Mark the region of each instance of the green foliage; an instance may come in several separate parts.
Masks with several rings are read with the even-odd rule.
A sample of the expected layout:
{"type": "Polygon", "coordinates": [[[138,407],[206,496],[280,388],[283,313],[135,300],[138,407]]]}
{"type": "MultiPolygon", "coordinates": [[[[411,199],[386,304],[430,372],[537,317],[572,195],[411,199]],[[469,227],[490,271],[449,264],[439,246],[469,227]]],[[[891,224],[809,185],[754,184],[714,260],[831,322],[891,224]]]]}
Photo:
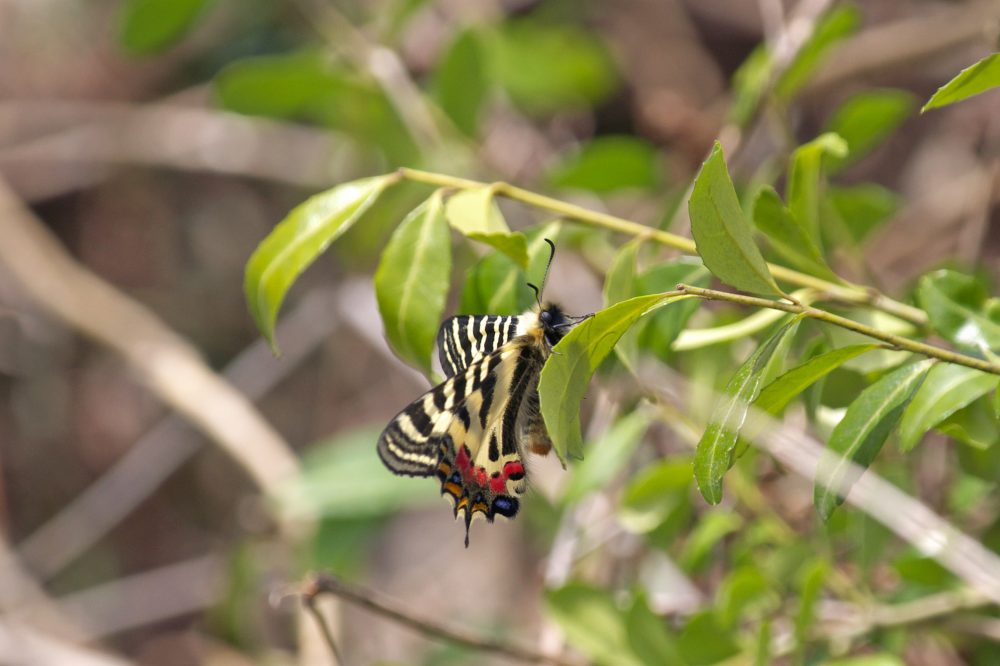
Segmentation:
{"type": "Polygon", "coordinates": [[[548,25],[528,20],[515,20],[503,24],[490,41],[497,80],[514,102],[526,112],[535,115],[547,115],[558,111],[599,103],[608,97],[617,87],[617,74],[606,48],[592,34],[574,27],[560,24],[548,25]]]}
{"type": "Polygon", "coordinates": [[[983,285],[972,276],[949,270],[939,270],[925,276],[918,283],[917,298],[922,308],[927,312],[932,326],[939,334],[959,346],[976,351],[990,350],[1000,348],[1000,321],[995,321],[987,312],[987,294],[983,285]]]}
{"type": "Polygon", "coordinates": [[[763,388],[754,403],[755,407],[774,415],[778,414],[795,398],[801,394],[810,386],[837,368],[854,358],[877,347],[873,343],[841,347],[814,357],[778,377],[763,388]]]}
{"type": "Polygon", "coordinates": [[[742,211],[726,165],[721,145],[717,142],[696,178],[689,203],[692,232],[700,255],[706,266],[717,278],[743,291],[770,296],[782,295],[753,240],[751,230],[742,211]]]}
{"type": "Polygon", "coordinates": [[[848,155],[848,146],[840,136],[828,132],[799,147],[793,152],[790,162],[788,177],[787,196],[791,215],[815,248],[821,248],[820,228],[821,202],[824,195],[825,183],[822,173],[824,157],[843,159],[848,155]]]}
{"type": "Polygon", "coordinates": [[[534,295],[527,286],[528,281],[541,281],[551,250],[545,238],[557,243],[561,224],[556,221],[527,231],[528,270],[524,270],[508,257],[500,253],[488,253],[471,268],[466,278],[461,295],[459,309],[462,314],[499,314],[503,315],[520,314],[534,305],[534,295]]]}
{"type": "Polygon", "coordinates": [[[821,477],[829,481],[829,485],[817,482],[814,494],[815,504],[824,520],[828,520],[833,511],[843,500],[839,493],[844,492],[856,481],[857,475],[850,463],[865,469],[871,464],[924,380],[933,362],[926,360],[906,365],[886,375],[863,391],[849,407],[844,417],[835,427],[828,443],[828,454],[821,463],[821,477]]]}
{"type": "Polygon", "coordinates": [[[608,193],[624,189],[651,189],[661,185],[660,157],[654,147],[642,140],[626,136],[606,136],[597,138],[582,145],[577,152],[565,158],[548,173],[548,180],[555,187],[583,189],[599,193],[608,193]]]}
{"type": "Polygon", "coordinates": [[[312,197],[291,211],[259,245],[247,263],[244,284],[245,297],[251,313],[258,327],[277,352],[274,330],[277,314],[289,289],[299,275],[335,240],[351,227],[375,201],[385,188],[397,181],[393,174],[345,183],[312,197]]]}
{"type": "Polygon", "coordinates": [[[468,136],[473,137],[477,134],[480,115],[489,95],[488,58],[480,36],[475,31],[467,30],[458,34],[444,54],[436,72],[435,89],[435,97],[441,108],[459,130],[468,136]]]}
{"type": "Polygon", "coordinates": [[[836,44],[855,32],[860,25],[861,15],[857,8],[847,5],[839,5],[828,11],[817,23],[815,30],[775,85],[775,94],[779,99],[788,100],[807,82],[809,77],[818,67],[836,44]]]}
{"type": "Polygon", "coordinates": [[[827,123],[826,131],[842,137],[849,147],[849,154],[845,160],[838,160],[834,157],[829,158],[835,167],[840,167],[848,161],[853,162],[858,160],[868,153],[901,125],[911,114],[916,104],[915,96],[905,91],[892,89],[882,89],[862,92],[848,99],[833,115],[827,123]]]}
{"type": "Polygon", "coordinates": [[[617,421],[597,440],[587,447],[587,454],[577,467],[562,497],[565,502],[571,503],[581,500],[586,494],[603,487],[620,472],[629,461],[651,423],[653,417],[647,411],[641,409],[630,413],[617,421]]]}
{"type": "Polygon", "coordinates": [[[431,361],[437,330],[441,322],[450,283],[451,259],[449,229],[444,217],[442,196],[436,191],[425,203],[413,210],[394,232],[383,252],[374,280],[377,299],[387,338],[400,357],[419,368],[426,374],[431,373],[431,361]]]}
{"type": "Polygon", "coordinates": [[[574,583],[547,592],[546,601],[549,615],[557,622],[574,646],[598,664],[609,666],[643,666],[644,662],[631,650],[626,615],[620,610],[612,596],[606,590],[580,583],[574,583]]]}
{"type": "Polygon", "coordinates": [[[695,479],[704,498],[711,504],[718,504],[722,498],[722,478],[732,465],[740,430],[750,406],[757,397],[768,367],[786,336],[794,335],[800,320],[795,318],[777,331],[744,362],[730,380],[724,391],[724,398],[715,409],[702,437],[698,443],[694,464],[695,479]]]}
{"type": "Polygon", "coordinates": [[[771,186],[765,186],[759,192],[753,206],[753,218],[755,226],[764,234],[777,253],[791,265],[807,273],[835,282],[840,281],[827,264],[815,240],[784,205],[776,191],[771,186]]]}
{"type": "Polygon", "coordinates": [[[556,453],[563,462],[569,457],[578,458],[582,456],[582,438],[580,432],[580,404],[593,373],[614,347],[618,340],[640,317],[654,309],[684,297],[670,294],[637,297],[624,301],[599,312],[574,328],[557,344],[543,370],[538,388],[542,412],[556,453]]]}
{"type": "Polygon", "coordinates": [[[511,231],[495,201],[495,192],[488,186],[461,192],[450,197],[447,202],[445,212],[448,222],[453,228],[469,238],[490,245],[505,254],[524,269],[528,263],[527,240],[523,233],[511,231]]]}
{"type": "Polygon", "coordinates": [[[126,51],[135,56],[148,56],[162,52],[177,43],[196,25],[198,20],[212,3],[212,0],[127,0],[122,7],[119,19],[119,42],[126,51]]]}
{"type": "Polygon", "coordinates": [[[921,113],[931,109],[946,106],[985,92],[1000,85],[1000,53],[994,53],[965,69],[938,90],[922,108],[921,113]]]}

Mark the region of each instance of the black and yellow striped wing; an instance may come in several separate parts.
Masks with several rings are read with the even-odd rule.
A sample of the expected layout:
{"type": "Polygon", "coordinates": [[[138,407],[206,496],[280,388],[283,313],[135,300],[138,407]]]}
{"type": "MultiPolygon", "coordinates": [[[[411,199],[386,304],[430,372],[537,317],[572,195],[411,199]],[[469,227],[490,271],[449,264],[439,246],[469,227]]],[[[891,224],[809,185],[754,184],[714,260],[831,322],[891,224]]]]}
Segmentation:
{"type": "Polygon", "coordinates": [[[446,376],[451,377],[466,369],[476,359],[489,354],[506,344],[517,336],[521,317],[492,315],[464,315],[450,318],[443,323],[438,334],[437,341],[440,362],[446,376]]]}
{"type": "Polygon", "coordinates": [[[518,498],[526,489],[522,440],[537,423],[532,395],[536,394],[538,377],[545,359],[537,337],[526,335],[513,338],[493,351],[480,355],[454,374],[403,410],[386,427],[378,441],[378,453],[388,468],[398,474],[417,476],[437,475],[442,494],[452,502],[456,519],[461,517],[466,527],[466,546],[471,522],[481,517],[492,523],[496,517],[514,518],[520,506],[518,498]]]}

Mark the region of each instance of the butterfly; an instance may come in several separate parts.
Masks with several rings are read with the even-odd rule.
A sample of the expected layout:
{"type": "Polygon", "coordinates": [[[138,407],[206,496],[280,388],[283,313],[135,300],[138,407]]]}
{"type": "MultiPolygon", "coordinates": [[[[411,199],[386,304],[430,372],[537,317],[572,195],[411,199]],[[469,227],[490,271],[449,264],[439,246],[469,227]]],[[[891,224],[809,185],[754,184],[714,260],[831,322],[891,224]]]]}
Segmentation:
{"type": "MultiPolygon", "coordinates": [[[[437,337],[439,360],[447,378],[401,411],[380,434],[376,452],[389,470],[400,476],[436,476],[441,485],[441,494],[451,502],[455,518],[463,520],[466,529],[465,544],[468,548],[470,525],[479,517],[491,522],[498,518],[514,519],[520,507],[519,497],[526,491],[525,450],[545,456],[553,447],[540,412],[537,388],[541,370],[552,349],[573,326],[590,316],[570,317],[558,305],[542,302],[539,287],[527,284],[535,293],[536,307],[518,316],[477,315],[452,317],[443,323],[437,337]]],[[[545,238],[550,247],[549,267],[554,255],[555,245],[545,238]]],[[[542,281],[543,290],[548,273],[548,266],[542,281]]]]}

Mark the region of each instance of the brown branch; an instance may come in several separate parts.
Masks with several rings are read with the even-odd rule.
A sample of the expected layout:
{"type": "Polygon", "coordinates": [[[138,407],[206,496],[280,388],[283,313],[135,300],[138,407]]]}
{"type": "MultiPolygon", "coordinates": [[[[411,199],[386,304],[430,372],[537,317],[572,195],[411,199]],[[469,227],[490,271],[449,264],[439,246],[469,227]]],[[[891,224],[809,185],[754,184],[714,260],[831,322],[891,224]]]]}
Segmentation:
{"type": "MultiPolygon", "coordinates": [[[[312,575],[303,585],[302,594],[303,603],[309,608],[318,595],[330,594],[355,604],[432,638],[463,646],[474,650],[498,655],[528,663],[551,664],[558,666],[580,666],[577,662],[569,661],[557,656],[547,655],[506,642],[501,642],[462,630],[447,627],[434,622],[416,617],[407,609],[371,591],[345,582],[327,573],[320,572],[312,575]]],[[[314,616],[323,626],[324,636],[329,635],[329,629],[318,612],[314,612],[314,616]]]]}

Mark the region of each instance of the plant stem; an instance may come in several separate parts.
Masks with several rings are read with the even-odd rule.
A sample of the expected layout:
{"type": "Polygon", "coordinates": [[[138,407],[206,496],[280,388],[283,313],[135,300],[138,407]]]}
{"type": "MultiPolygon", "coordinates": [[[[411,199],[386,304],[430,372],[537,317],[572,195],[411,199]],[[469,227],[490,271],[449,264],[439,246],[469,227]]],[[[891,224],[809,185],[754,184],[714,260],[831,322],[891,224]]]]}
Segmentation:
{"type": "Polygon", "coordinates": [[[884,342],[896,349],[908,351],[950,363],[961,365],[992,374],[1000,375],[1000,365],[945,349],[881,331],[877,329],[823,310],[807,305],[796,304],[686,285],[677,285],[679,291],[705,299],[732,302],[750,306],[770,308],[796,314],[800,314],[844,328],[884,342]]]}
{"type": "MultiPolygon", "coordinates": [[[[698,255],[694,241],[685,237],[608,214],[595,211],[539,194],[502,182],[489,184],[469,179],[402,167],[399,172],[404,179],[426,184],[464,190],[489,187],[497,194],[578,222],[637,237],[642,236],[690,255],[698,255]]],[[[835,300],[857,304],[865,304],[900,318],[922,326],[927,324],[927,315],[922,310],[887,297],[873,290],[862,287],[834,283],[775,264],[767,264],[774,278],[802,287],[812,288],[835,300]]]]}
{"type": "MultiPolygon", "coordinates": [[[[512,642],[496,640],[445,626],[432,621],[418,618],[394,602],[381,598],[373,592],[347,583],[328,573],[321,572],[312,575],[304,584],[302,594],[303,602],[309,607],[317,596],[324,593],[334,595],[417,631],[426,636],[449,642],[482,652],[490,653],[527,663],[550,664],[554,666],[578,666],[577,662],[523,648],[512,642]]],[[[330,634],[321,615],[316,614],[317,621],[323,624],[324,637],[330,634]]]]}

